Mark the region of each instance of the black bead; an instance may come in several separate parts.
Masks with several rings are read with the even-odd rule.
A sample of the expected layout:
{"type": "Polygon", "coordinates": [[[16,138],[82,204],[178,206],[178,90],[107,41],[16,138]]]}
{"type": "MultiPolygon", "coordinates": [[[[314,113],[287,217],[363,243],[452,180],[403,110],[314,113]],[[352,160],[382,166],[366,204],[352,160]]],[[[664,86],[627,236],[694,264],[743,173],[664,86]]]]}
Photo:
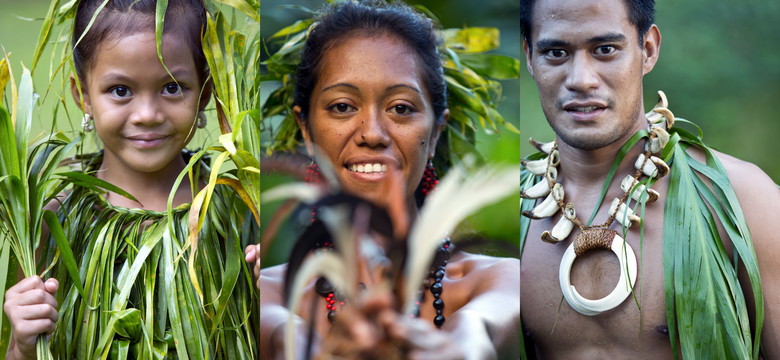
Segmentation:
{"type": "Polygon", "coordinates": [[[435,317],[433,321],[435,325],[439,328],[442,326],[445,321],[445,317],[441,315],[439,315],[435,317]]]}
{"type": "Polygon", "coordinates": [[[439,298],[440,299],[436,299],[433,303],[433,306],[437,311],[443,309],[444,305],[444,304],[443,300],[439,298]]]}
{"type": "Polygon", "coordinates": [[[440,282],[436,282],[430,287],[430,291],[436,299],[438,299],[442,291],[442,286],[440,282]]]}
{"type": "Polygon", "coordinates": [[[337,311],[333,310],[332,310],[330,311],[329,311],[327,316],[330,323],[333,324],[334,324],[336,319],[337,311]]]}
{"type": "Polygon", "coordinates": [[[438,269],[434,275],[434,277],[437,282],[441,281],[441,280],[444,276],[445,275],[445,271],[444,270],[440,268],[439,271],[438,269]]]}
{"type": "Polygon", "coordinates": [[[333,292],[334,288],[330,282],[325,278],[323,277],[318,278],[318,279],[315,284],[315,289],[318,294],[324,297],[328,295],[329,293],[333,292]]]}

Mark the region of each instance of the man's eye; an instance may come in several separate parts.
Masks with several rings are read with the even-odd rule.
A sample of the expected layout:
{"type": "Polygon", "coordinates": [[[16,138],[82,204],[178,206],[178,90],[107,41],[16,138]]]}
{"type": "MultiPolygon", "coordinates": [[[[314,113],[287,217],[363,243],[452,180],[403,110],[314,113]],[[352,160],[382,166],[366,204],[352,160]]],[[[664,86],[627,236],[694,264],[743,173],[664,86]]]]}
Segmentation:
{"type": "Polygon", "coordinates": [[[595,51],[597,55],[608,55],[615,52],[616,48],[613,46],[598,46],[595,51]]]}
{"type": "Polygon", "coordinates": [[[165,94],[170,95],[176,95],[180,93],[181,91],[181,87],[176,83],[170,83],[165,86],[164,90],[165,94]]]}
{"type": "Polygon", "coordinates": [[[548,50],[546,53],[547,56],[553,58],[561,58],[566,56],[567,54],[568,53],[564,50],[558,49],[554,49],[552,50],[548,50]]]}
{"type": "Polygon", "coordinates": [[[131,95],[132,94],[130,90],[126,87],[122,86],[115,86],[109,90],[112,95],[119,98],[123,98],[131,95]]]}

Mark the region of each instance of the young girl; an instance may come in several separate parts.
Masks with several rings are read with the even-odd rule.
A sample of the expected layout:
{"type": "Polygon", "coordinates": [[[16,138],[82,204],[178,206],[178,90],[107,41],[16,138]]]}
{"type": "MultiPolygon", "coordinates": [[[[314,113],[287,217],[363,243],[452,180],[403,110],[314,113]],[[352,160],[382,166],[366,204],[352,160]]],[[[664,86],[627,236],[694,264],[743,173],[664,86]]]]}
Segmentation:
{"type": "MultiPolygon", "coordinates": [[[[72,96],[85,113],[85,130],[93,127],[104,146],[102,153],[85,158],[86,172],[131,194],[132,199],[116,192],[100,193],[92,186],[77,183],[57,207],[78,264],[85,296],[81,295],[62,265],[56,264],[51,278],[45,282],[38,276],[25,279],[7,291],[5,309],[12,325],[13,340],[8,350],[8,359],[35,358],[35,341],[41,333],[51,334],[51,348],[56,357],[86,359],[108,355],[135,358],[147,358],[176,355],[181,358],[250,358],[256,352],[251,328],[244,325],[252,313],[250,301],[240,301],[251,296],[251,280],[246,282],[240,252],[250,232],[241,229],[245,207],[224,191],[216,193],[220,201],[213,201],[213,209],[199,234],[198,255],[191,257],[187,247],[188,203],[203,181],[191,184],[188,176],[175,188],[176,179],[189,162],[182,151],[204,119],[202,112],[211,93],[206,60],[200,44],[201,32],[205,27],[205,10],[200,0],[168,1],[161,44],[162,64],[158,56],[155,29],[156,0],[111,0],[101,9],[102,0],[84,0],[78,5],[73,32],[75,77],[71,77],[72,96]],[[164,213],[172,191],[173,214],[164,213]],[[222,218],[225,227],[209,221],[222,218]]],[[[53,261],[54,245],[42,250],[45,265],[53,261]]],[[[203,165],[193,167],[205,174],[203,165]]]]}

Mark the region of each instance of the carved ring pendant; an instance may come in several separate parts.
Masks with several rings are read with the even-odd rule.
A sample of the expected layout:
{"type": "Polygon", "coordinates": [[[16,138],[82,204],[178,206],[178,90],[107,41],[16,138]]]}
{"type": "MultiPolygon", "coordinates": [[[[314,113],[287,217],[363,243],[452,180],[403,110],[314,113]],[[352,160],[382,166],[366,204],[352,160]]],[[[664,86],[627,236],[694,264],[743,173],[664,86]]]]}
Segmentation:
{"type": "Polygon", "coordinates": [[[614,230],[594,229],[584,230],[568,247],[562,258],[559,270],[559,280],[562,292],[566,300],[573,309],[584,315],[593,316],[605,311],[611,310],[619,305],[629,296],[636,281],[637,265],[635,254],[631,246],[614,230]],[[595,300],[587,299],[580,295],[571,283],[570,274],[573,263],[577,256],[593,248],[601,248],[610,249],[618,258],[620,262],[620,275],[617,285],[611,293],[603,298],[595,300]]]}

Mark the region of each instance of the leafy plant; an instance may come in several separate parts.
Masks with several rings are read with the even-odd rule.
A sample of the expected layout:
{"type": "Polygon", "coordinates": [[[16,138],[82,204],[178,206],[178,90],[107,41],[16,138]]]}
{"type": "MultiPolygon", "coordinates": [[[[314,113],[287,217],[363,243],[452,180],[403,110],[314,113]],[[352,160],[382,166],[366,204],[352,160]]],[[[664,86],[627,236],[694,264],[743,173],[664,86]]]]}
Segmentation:
{"type": "MultiPolygon", "coordinates": [[[[43,208],[66,186],[55,178],[54,173],[63,157],[76,144],[67,139],[63,134],[33,139],[29,138],[33,115],[38,96],[33,91],[31,73],[24,67],[18,90],[13,81],[13,76],[7,58],[0,60],[0,89],[5,89],[6,85],[11,81],[11,114],[4,107],[0,105],[0,224],[2,231],[2,242],[0,246],[3,262],[0,266],[4,269],[2,282],[15,281],[17,261],[25,277],[37,275],[37,261],[35,257],[42,233],[42,224],[45,219],[58,244],[63,240],[59,235],[62,229],[54,219],[52,212],[43,208]],[[10,248],[13,259],[6,253],[10,248]]],[[[70,273],[76,279],[77,289],[83,293],[74,265],[73,257],[66,245],[60,254],[70,273]]],[[[42,359],[52,359],[46,337],[41,336],[37,344],[37,358],[42,359]]],[[[4,351],[8,346],[7,340],[10,328],[4,327],[0,347],[4,351]]]]}

